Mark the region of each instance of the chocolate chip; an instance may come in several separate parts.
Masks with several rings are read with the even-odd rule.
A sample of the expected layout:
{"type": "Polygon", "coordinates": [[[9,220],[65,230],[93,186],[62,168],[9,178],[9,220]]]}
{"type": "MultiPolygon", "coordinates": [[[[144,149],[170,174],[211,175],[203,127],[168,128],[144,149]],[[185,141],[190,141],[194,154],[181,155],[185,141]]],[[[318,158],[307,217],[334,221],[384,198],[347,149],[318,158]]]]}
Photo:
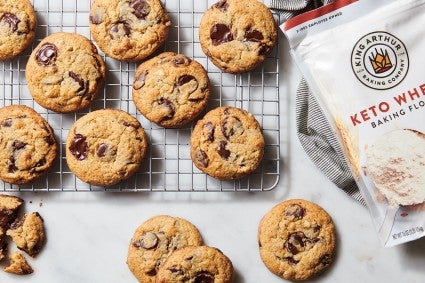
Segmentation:
{"type": "Polygon", "coordinates": [[[322,226],[318,225],[313,227],[313,232],[316,233],[320,231],[321,227],[322,226]]]}
{"type": "Polygon", "coordinates": [[[288,218],[295,220],[299,220],[303,218],[305,214],[305,209],[299,205],[297,204],[292,204],[285,208],[285,216],[288,218]]]}
{"type": "Polygon", "coordinates": [[[244,37],[243,41],[259,42],[264,39],[264,37],[262,33],[260,31],[256,30],[248,30],[250,31],[246,31],[244,37]]]}
{"type": "Polygon", "coordinates": [[[325,266],[326,266],[332,263],[332,256],[328,254],[326,254],[320,259],[319,263],[324,265],[325,266]]]}
{"type": "Polygon", "coordinates": [[[47,66],[51,64],[53,64],[56,59],[58,54],[58,50],[56,46],[54,44],[48,43],[44,43],[36,53],[35,55],[37,63],[42,66],[47,66]]]}
{"type": "Polygon", "coordinates": [[[69,147],[69,149],[74,156],[79,160],[83,160],[87,157],[88,153],[88,145],[86,139],[86,137],[80,134],[75,134],[74,138],[69,147]]]}
{"type": "Polygon", "coordinates": [[[15,159],[12,155],[9,159],[8,167],[8,171],[9,173],[13,173],[17,171],[19,169],[16,167],[15,160],[15,159]]]}
{"type": "Polygon", "coordinates": [[[239,118],[232,116],[228,117],[227,117],[222,121],[221,126],[221,130],[225,138],[228,140],[233,136],[243,134],[244,130],[242,123],[239,118]]]}
{"type": "Polygon", "coordinates": [[[134,10],[133,14],[139,19],[145,20],[150,11],[150,7],[148,3],[144,0],[135,0],[130,3],[130,7],[134,9],[134,10]]]}
{"type": "Polygon", "coordinates": [[[233,36],[230,29],[228,25],[222,24],[215,24],[211,29],[210,33],[210,37],[212,41],[212,44],[215,46],[228,42],[233,40],[233,36]]]}
{"type": "Polygon", "coordinates": [[[193,80],[197,81],[195,77],[191,75],[185,75],[181,76],[178,80],[178,86],[181,86],[188,83],[193,80]]]}
{"type": "Polygon", "coordinates": [[[82,80],[80,76],[79,76],[73,72],[71,72],[70,70],[69,75],[73,80],[79,84],[79,87],[77,91],[77,95],[84,95],[86,93],[87,89],[86,89],[84,81],[82,80]]]}
{"type": "Polygon", "coordinates": [[[12,123],[12,118],[6,118],[8,119],[3,120],[1,124],[3,127],[11,127],[12,123]]]}
{"type": "Polygon", "coordinates": [[[19,150],[23,148],[28,144],[18,140],[15,140],[12,145],[12,148],[15,150],[19,150]]]}
{"type": "Polygon", "coordinates": [[[192,60],[185,56],[183,57],[177,57],[172,60],[172,64],[173,63],[175,67],[187,66],[189,65],[191,61],[192,60]]]}
{"type": "Polygon", "coordinates": [[[288,262],[288,263],[292,265],[296,265],[299,261],[295,260],[293,257],[285,257],[284,260],[288,262]]]}
{"type": "Polygon", "coordinates": [[[146,275],[151,276],[156,276],[157,272],[156,268],[153,268],[151,269],[145,273],[146,275]]]}
{"type": "Polygon", "coordinates": [[[229,158],[231,152],[230,151],[226,149],[227,143],[226,141],[221,141],[220,140],[219,145],[218,153],[222,158],[227,159],[229,158]]]}
{"type": "Polygon", "coordinates": [[[306,243],[308,239],[303,232],[299,231],[290,234],[287,240],[284,244],[284,246],[288,252],[289,252],[294,255],[298,254],[300,251],[299,247],[300,248],[301,248],[305,247],[305,243],[306,243]]]}
{"type": "Polygon", "coordinates": [[[117,22],[111,26],[109,33],[111,39],[119,39],[130,34],[130,31],[131,29],[128,23],[124,22],[117,22]]]}
{"type": "Polygon", "coordinates": [[[148,71],[144,70],[146,71],[143,71],[136,77],[134,82],[133,84],[133,88],[136,90],[141,89],[145,84],[146,76],[148,75],[148,71]]]}
{"type": "Polygon", "coordinates": [[[174,105],[169,99],[164,98],[160,98],[158,101],[158,105],[166,108],[168,113],[167,113],[163,119],[168,119],[172,118],[175,114],[175,110],[174,105]]]}
{"type": "Polygon", "coordinates": [[[198,149],[195,154],[195,158],[202,166],[206,168],[209,164],[209,159],[206,153],[202,149],[198,149]]]}
{"type": "Polygon", "coordinates": [[[210,273],[205,271],[200,271],[202,272],[197,273],[195,277],[194,283],[214,283],[214,275],[210,273]]]}
{"type": "Polygon", "coordinates": [[[264,43],[260,43],[259,55],[267,55],[271,50],[271,48],[265,44],[264,43]]]}
{"type": "Polygon", "coordinates": [[[45,142],[49,145],[53,145],[57,142],[56,141],[52,136],[49,135],[44,137],[45,142]]]}
{"type": "Polygon", "coordinates": [[[93,24],[97,25],[101,23],[102,23],[103,20],[102,20],[104,13],[105,13],[103,9],[98,8],[93,10],[89,18],[90,22],[93,24]]]}
{"type": "Polygon", "coordinates": [[[212,142],[214,141],[214,137],[215,129],[213,124],[211,123],[213,122],[207,122],[203,127],[203,135],[206,136],[207,140],[207,141],[212,142]]]}
{"type": "Polygon", "coordinates": [[[26,217],[21,217],[17,218],[11,223],[10,228],[11,230],[15,230],[22,226],[24,222],[25,218],[26,217]]]}
{"type": "Polygon", "coordinates": [[[213,6],[223,12],[226,12],[228,8],[229,5],[228,4],[226,0],[222,0],[218,2],[213,6]]]}
{"type": "Polygon", "coordinates": [[[97,150],[97,156],[100,157],[100,158],[105,156],[106,154],[107,149],[108,151],[109,145],[107,144],[104,143],[100,144],[97,150]]]}
{"type": "Polygon", "coordinates": [[[170,272],[174,273],[183,274],[183,270],[181,270],[178,266],[174,265],[172,266],[168,268],[167,268],[170,272]]]}
{"type": "Polygon", "coordinates": [[[225,115],[229,115],[230,113],[230,108],[226,107],[227,108],[224,108],[223,112],[225,115]]]}
{"type": "Polygon", "coordinates": [[[191,261],[193,258],[193,256],[190,256],[184,259],[187,261],[191,261]]]}
{"type": "Polygon", "coordinates": [[[127,121],[123,122],[123,125],[127,127],[131,127],[137,129],[138,129],[140,128],[140,124],[125,122],[127,121]]]}
{"type": "Polygon", "coordinates": [[[35,167],[30,169],[31,174],[32,173],[37,172],[43,171],[38,169],[40,168],[38,167],[41,167],[45,165],[46,163],[46,159],[44,158],[40,159],[35,165],[35,167]]]}
{"type": "Polygon", "coordinates": [[[11,220],[12,220],[15,215],[14,211],[10,209],[0,209],[0,228],[7,229],[7,226],[11,220]]]}
{"type": "Polygon", "coordinates": [[[151,232],[147,232],[143,233],[140,240],[132,244],[139,249],[140,247],[144,249],[149,250],[155,249],[158,245],[159,241],[159,239],[155,233],[151,232]]]}
{"type": "Polygon", "coordinates": [[[5,13],[0,20],[2,22],[6,23],[12,30],[14,32],[18,29],[18,25],[20,21],[18,17],[14,14],[9,13],[5,13]]]}

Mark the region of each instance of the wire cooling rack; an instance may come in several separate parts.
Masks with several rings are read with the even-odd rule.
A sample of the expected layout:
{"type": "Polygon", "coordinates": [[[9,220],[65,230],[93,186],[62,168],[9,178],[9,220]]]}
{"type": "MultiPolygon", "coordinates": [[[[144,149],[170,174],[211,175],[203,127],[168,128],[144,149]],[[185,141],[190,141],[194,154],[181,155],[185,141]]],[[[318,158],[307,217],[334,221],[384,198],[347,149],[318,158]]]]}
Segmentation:
{"type": "MultiPolygon", "coordinates": [[[[25,67],[31,52],[45,36],[59,31],[79,33],[91,39],[89,28],[89,14],[91,1],[65,0],[31,0],[38,17],[38,26],[36,38],[31,48],[15,59],[0,63],[0,106],[19,104],[30,106],[43,116],[52,127],[59,143],[59,157],[50,171],[42,177],[29,185],[17,186],[1,182],[0,190],[7,191],[270,191],[277,185],[280,175],[280,143],[286,144],[286,137],[281,140],[279,113],[279,82],[278,45],[261,66],[249,73],[234,75],[223,73],[210,62],[202,52],[198,37],[199,24],[203,13],[218,0],[173,0],[163,1],[172,21],[168,39],[160,51],[171,51],[184,54],[200,62],[208,72],[211,84],[211,98],[207,107],[207,111],[219,106],[228,105],[243,108],[254,114],[262,127],[266,143],[264,160],[254,173],[240,180],[232,181],[218,181],[206,175],[197,169],[191,161],[189,140],[193,125],[177,129],[164,129],[148,121],[136,110],[131,97],[133,78],[137,64],[120,62],[104,56],[107,67],[106,86],[88,110],[70,114],[60,114],[45,109],[34,102],[27,88],[25,77],[25,67]],[[76,120],[89,112],[105,108],[114,108],[124,110],[136,117],[142,124],[149,138],[150,148],[141,168],[133,177],[118,184],[107,188],[92,186],[81,181],[70,171],[65,158],[65,142],[69,129],[76,120]]],[[[274,15],[277,21],[279,16],[274,15]]]]}

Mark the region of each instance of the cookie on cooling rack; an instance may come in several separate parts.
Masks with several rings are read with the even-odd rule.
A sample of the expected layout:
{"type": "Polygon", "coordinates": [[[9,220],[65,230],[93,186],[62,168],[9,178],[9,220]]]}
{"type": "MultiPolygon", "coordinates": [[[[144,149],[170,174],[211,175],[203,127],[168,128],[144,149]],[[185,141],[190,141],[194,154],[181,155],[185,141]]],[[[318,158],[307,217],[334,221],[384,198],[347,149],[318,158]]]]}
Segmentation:
{"type": "Polygon", "coordinates": [[[262,160],[264,153],[264,140],[260,126],[253,115],[242,109],[233,107],[223,106],[215,109],[207,113],[202,120],[198,121],[192,133],[190,141],[191,147],[191,158],[194,163],[200,170],[213,177],[218,179],[225,180],[238,179],[253,172],[259,165],[262,160]]]}
{"type": "Polygon", "coordinates": [[[128,178],[138,170],[147,151],[148,143],[144,130],[138,120],[126,112],[115,109],[105,109],[91,112],[76,121],[69,131],[66,144],[66,159],[69,167],[79,179],[92,185],[107,186],[115,184],[123,180],[128,178]]]}
{"type": "Polygon", "coordinates": [[[202,17],[199,30],[199,34],[201,46],[204,52],[215,65],[225,72],[234,73],[240,73],[252,70],[263,61],[274,46],[277,39],[277,28],[273,17],[269,9],[262,3],[256,0],[221,0],[209,8],[202,17]]]}
{"type": "Polygon", "coordinates": [[[233,279],[233,265],[229,258],[219,250],[215,248],[207,246],[189,246],[177,250],[171,254],[160,268],[158,273],[156,282],[160,283],[177,282],[181,283],[186,282],[231,283],[233,279]]]}
{"type": "Polygon", "coordinates": [[[197,228],[191,223],[184,219],[165,215],[161,215],[150,218],[137,228],[131,240],[128,252],[127,263],[129,268],[136,278],[141,282],[157,282],[155,280],[158,270],[170,254],[177,249],[187,246],[198,246],[203,244],[202,238],[197,228]]]}
{"type": "Polygon", "coordinates": [[[37,23],[35,12],[29,0],[2,0],[0,3],[0,60],[5,60],[10,59],[18,55],[26,49],[34,40],[37,23]]]}
{"type": "Polygon", "coordinates": [[[75,33],[67,33],[59,32],[51,35],[43,39],[31,54],[26,69],[26,78],[30,92],[35,101],[42,106],[53,111],[64,113],[80,110],[89,106],[104,83],[106,70],[105,64],[101,56],[98,54],[97,49],[86,37],[75,33]]]}
{"type": "Polygon", "coordinates": [[[122,61],[139,61],[147,57],[160,47],[167,37],[169,28],[171,25],[168,15],[160,0],[93,0],[90,12],[90,30],[94,39],[102,51],[110,57],[122,61]]]}
{"type": "Polygon", "coordinates": [[[185,125],[195,119],[206,107],[209,97],[209,80],[206,72],[202,65],[196,61],[189,58],[184,55],[171,52],[165,52],[143,63],[137,68],[133,85],[133,100],[138,110],[149,120],[163,127],[173,128],[185,125]]]}
{"type": "Polygon", "coordinates": [[[331,218],[324,209],[317,205],[308,201],[299,199],[294,199],[285,201],[277,205],[273,208],[264,216],[259,225],[258,234],[259,249],[261,258],[269,270],[275,274],[285,279],[298,281],[310,279],[328,268],[333,261],[336,241],[335,236],[334,226],[331,218]]]}
{"type": "Polygon", "coordinates": [[[13,105],[0,108],[0,179],[6,182],[19,185],[29,183],[47,171],[52,165],[57,156],[58,146],[52,129],[42,116],[32,109],[26,106],[20,105],[13,105]]]}

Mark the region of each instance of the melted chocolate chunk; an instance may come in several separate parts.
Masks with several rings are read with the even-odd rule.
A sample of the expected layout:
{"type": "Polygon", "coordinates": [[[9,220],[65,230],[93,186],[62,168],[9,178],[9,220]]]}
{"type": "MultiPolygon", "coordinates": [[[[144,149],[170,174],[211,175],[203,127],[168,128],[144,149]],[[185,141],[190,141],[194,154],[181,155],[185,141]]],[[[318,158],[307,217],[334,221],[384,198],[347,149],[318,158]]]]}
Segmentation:
{"type": "Polygon", "coordinates": [[[87,157],[88,153],[88,145],[86,139],[86,137],[80,134],[75,134],[75,136],[69,148],[69,149],[74,156],[79,160],[83,160],[87,157]]]}
{"type": "Polygon", "coordinates": [[[203,133],[205,137],[206,135],[207,141],[212,142],[214,141],[214,137],[215,129],[213,124],[211,123],[213,122],[207,122],[203,127],[203,133]]]}
{"type": "Polygon", "coordinates": [[[231,152],[230,151],[226,149],[227,143],[226,141],[221,141],[220,140],[219,145],[218,153],[222,158],[227,159],[229,158],[231,152]]]}
{"type": "Polygon", "coordinates": [[[288,263],[292,265],[296,265],[299,261],[295,260],[293,257],[285,257],[284,260],[288,262],[288,263]]]}
{"type": "Polygon", "coordinates": [[[169,266],[168,270],[173,273],[183,274],[183,270],[182,270],[177,266],[174,265],[170,267],[169,266]]]}
{"type": "Polygon", "coordinates": [[[192,60],[187,57],[177,57],[172,60],[172,64],[173,63],[175,67],[186,66],[190,64],[191,61],[192,60]]]}
{"type": "Polygon", "coordinates": [[[243,134],[244,130],[242,123],[239,118],[232,116],[228,117],[226,117],[222,122],[221,126],[221,130],[225,138],[228,140],[233,136],[243,134]]]}
{"type": "Polygon", "coordinates": [[[52,136],[48,135],[49,136],[45,136],[44,139],[48,145],[53,145],[57,142],[56,141],[52,136]]]}
{"type": "Polygon", "coordinates": [[[270,47],[263,43],[260,44],[259,55],[267,55],[271,50],[271,48],[270,47]]]}
{"type": "Polygon", "coordinates": [[[299,220],[303,218],[305,214],[305,209],[299,205],[297,204],[292,204],[287,207],[285,211],[285,216],[291,219],[295,220],[299,220]]]}
{"type": "Polygon", "coordinates": [[[193,80],[197,81],[195,77],[191,75],[185,75],[181,76],[178,80],[178,86],[181,86],[188,83],[193,80]]]}
{"type": "Polygon", "coordinates": [[[211,29],[210,33],[210,37],[212,41],[212,44],[215,46],[228,42],[233,40],[233,36],[231,32],[230,27],[224,24],[215,24],[211,29]]]}
{"type": "Polygon", "coordinates": [[[136,90],[141,89],[145,84],[146,76],[148,75],[148,71],[144,70],[146,71],[143,71],[136,77],[134,82],[133,84],[133,88],[136,90]]]}
{"type": "Polygon", "coordinates": [[[144,0],[135,0],[130,3],[130,7],[134,9],[134,10],[133,14],[139,19],[145,20],[150,11],[150,7],[148,3],[144,0]]]}
{"type": "Polygon", "coordinates": [[[104,143],[103,143],[101,144],[100,144],[97,150],[97,156],[100,157],[100,158],[105,156],[107,151],[109,147],[109,145],[104,143]]]}
{"type": "Polygon", "coordinates": [[[111,39],[119,39],[130,34],[131,29],[128,23],[124,22],[117,22],[111,26],[109,33],[111,39]]]}
{"type": "Polygon", "coordinates": [[[93,24],[97,25],[101,23],[102,21],[102,16],[97,13],[95,13],[89,17],[90,22],[93,24]]]}
{"type": "Polygon", "coordinates": [[[214,283],[214,275],[209,272],[203,271],[202,271],[197,274],[196,274],[195,278],[194,283],[214,283]]]}
{"type": "Polygon", "coordinates": [[[15,159],[12,155],[9,159],[8,167],[8,171],[9,173],[13,173],[17,171],[19,169],[16,167],[15,160],[15,159]]]}
{"type": "Polygon", "coordinates": [[[6,118],[8,119],[3,120],[1,124],[3,127],[11,127],[12,123],[12,118],[6,118]]]}
{"type": "Polygon", "coordinates": [[[84,95],[86,92],[85,84],[83,80],[78,75],[73,72],[69,72],[69,76],[76,82],[79,84],[79,87],[77,91],[77,95],[84,95]]]}
{"type": "Polygon", "coordinates": [[[24,222],[25,218],[24,216],[22,217],[17,218],[11,223],[10,228],[11,230],[15,230],[22,226],[24,222]]]}
{"type": "Polygon", "coordinates": [[[132,127],[136,129],[139,129],[140,128],[140,124],[125,122],[127,121],[123,122],[123,125],[127,127],[132,127]]]}
{"type": "Polygon", "coordinates": [[[47,66],[53,64],[54,64],[58,54],[58,50],[56,46],[54,44],[48,43],[44,43],[36,53],[35,56],[37,63],[42,66],[47,66]]]}
{"type": "Polygon", "coordinates": [[[200,149],[196,152],[195,157],[195,158],[204,168],[208,167],[209,163],[209,159],[206,153],[201,149],[200,149]]]}
{"type": "Polygon", "coordinates": [[[332,256],[328,254],[326,254],[320,259],[319,264],[324,264],[322,265],[326,266],[332,263],[332,256]]]}
{"type": "Polygon", "coordinates": [[[305,247],[305,245],[308,240],[308,239],[303,232],[299,231],[290,234],[288,240],[284,243],[284,247],[285,247],[287,251],[294,255],[298,254],[299,253],[301,248],[305,247]]]}
{"type": "Polygon", "coordinates": [[[9,13],[5,13],[0,20],[2,22],[6,23],[12,30],[14,32],[18,29],[18,25],[20,21],[18,17],[14,14],[9,13]]]}
{"type": "Polygon", "coordinates": [[[227,106],[226,108],[224,108],[223,112],[225,115],[229,115],[230,114],[230,110],[227,106]]]}
{"type": "Polygon", "coordinates": [[[226,0],[222,0],[218,2],[213,6],[216,8],[223,12],[223,13],[227,11],[228,9],[229,4],[228,4],[226,0]]]}
{"type": "Polygon", "coordinates": [[[146,272],[146,275],[151,276],[156,276],[157,272],[156,268],[154,268],[150,269],[150,270],[146,272]]]}
{"type": "Polygon", "coordinates": [[[264,39],[264,37],[262,33],[260,31],[256,30],[248,30],[250,31],[246,31],[244,37],[243,41],[259,42],[264,39]]]}
{"type": "Polygon", "coordinates": [[[12,145],[13,149],[15,150],[19,150],[23,148],[28,144],[18,140],[15,140],[12,145]]]}
{"type": "Polygon", "coordinates": [[[158,101],[158,105],[165,107],[168,109],[168,113],[164,118],[164,119],[168,119],[172,118],[175,114],[175,110],[174,105],[171,101],[165,98],[160,98],[158,101]]]}
{"type": "Polygon", "coordinates": [[[133,247],[134,246],[137,248],[142,248],[148,250],[156,249],[157,245],[158,247],[159,239],[155,233],[151,232],[146,232],[144,233],[143,233],[140,240],[136,242],[133,243],[133,247]]]}
{"type": "Polygon", "coordinates": [[[12,220],[15,215],[14,211],[9,209],[0,209],[0,228],[6,229],[8,224],[12,220]]]}

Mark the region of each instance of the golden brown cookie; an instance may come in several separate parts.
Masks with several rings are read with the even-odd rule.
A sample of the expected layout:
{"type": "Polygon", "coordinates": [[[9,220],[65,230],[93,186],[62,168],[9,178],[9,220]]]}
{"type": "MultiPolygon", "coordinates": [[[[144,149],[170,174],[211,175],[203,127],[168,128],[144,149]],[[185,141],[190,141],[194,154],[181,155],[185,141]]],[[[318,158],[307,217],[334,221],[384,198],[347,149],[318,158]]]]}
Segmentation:
{"type": "Polygon", "coordinates": [[[205,109],[209,96],[209,80],[206,72],[202,65],[196,61],[189,58],[184,55],[171,52],[165,52],[141,64],[137,69],[133,86],[133,100],[138,110],[149,120],[161,126],[169,128],[182,126],[192,121],[205,109]]]}
{"type": "Polygon", "coordinates": [[[204,118],[198,121],[192,133],[190,141],[191,147],[191,157],[195,165],[202,171],[215,178],[223,180],[237,179],[247,175],[254,171],[258,166],[262,160],[264,153],[264,140],[259,123],[256,120],[253,115],[242,109],[226,106],[217,108],[207,113],[204,118]]]}
{"type": "Polygon", "coordinates": [[[142,283],[155,282],[156,275],[159,269],[169,255],[175,250],[190,245],[195,246],[203,244],[202,238],[197,228],[192,224],[186,220],[177,217],[173,217],[166,215],[160,215],[149,219],[139,226],[135,232],[129,246],[127,262],[129,268],[134,275],[142,283]]]}
{"type": "Polygon", "coordinates": [[[0,60],[10,59],[18,55],[26,49],[32,43],[35,36],[37,21],[35,13],[30,1],[26,0],[0,0],[0,60]]]}
{"type": "Polygon", "coordinates": [[[260,255],[267,268],[276,275],[288,280],[298,281],[310,279],[328,268],[333,261],[336,241],[335,236],[335,229],[331,218],[324,209],[317,205],[308,201],[299,199],[295,199],[285,201],[277,205],[263,217],[259,225],[258,234],[258,239],[260,255]]]}
{"type": "Polygon", "coordinates": [[[217,67],[226,72],[233,73],[239,73],[249,71],[253,69],[258,65],[265,60],[266,56],[274,46],[277,39],[277,28],[273,17],[269,9],[263,3],[256,0],[221,0],[209,8],[202,17],[199,30],[199,34],[201,46],[204,52],[208,57],[217,67]]]}
{"type": "Polygon", "coordinates": [[[215,248],[207,246],[188,246],[175,251],[168,258],[165,263],[161,266],[157,276],[157,283],[183,283],[187,282],[228,283],[232,282],[233,278],[233,267],[232,263],[228,257],[224,255],[221,251],[215,248]]]}
{"type": "Polygon", "coordinates": [[[20,252],[16,251],[14,253],[10,259],[10,263],[9,266],[8,266],[3,269],[5,272],[14,274],[19,275],[27,275],[33,273],[33,270],[31,266],[30,266],[25,258],[20,252]]]}
{"type": "Polygon", "coordinates": [[[136,118],[121,110],[113,109],[105,109],[91,112],[76,121],[69,131],[66,144],[66,159],[69,167],[79,179],[92,185],[105,186],[113,185],[133,175],[139,168],[148,148],[147,138],[143,128],[136,118]]]}
{"type": "Polygon", "coordinates": [[[57,156],[58,147],[54,135],[53,131],[44,118],[31,108],[23,105],[13,105],[0,108],[0,179],[6,182],[14,184],[25,184],[30,182],[37,178],[47,171],[53,164],[57,156]]]}
{"type": "Polygon", "coordinates": [[[32,53],[28,61],[26,68],[26,78],[30,92],[35,101],[42,106],[53,111],[62,113],[71,112],[83,109],[89,106],[103,85],[105,78],[106,67],[102,58],[98,53],[97,48],[92,44],[90,40],[83,36],[75,33],[67,33],[61,32],[50,35],[42,40],[32,53]]]}
{"type": "Polygon", "coordinates": [[[160,0],[93,0],[90,12],[90,30],[94,39],[102,51],[107,55],[115,59],[123,61],[139,61],[150,55],[162,45],[168,34],[168,30],[171,25],[167,12],[162,5],[160,0]]]}

